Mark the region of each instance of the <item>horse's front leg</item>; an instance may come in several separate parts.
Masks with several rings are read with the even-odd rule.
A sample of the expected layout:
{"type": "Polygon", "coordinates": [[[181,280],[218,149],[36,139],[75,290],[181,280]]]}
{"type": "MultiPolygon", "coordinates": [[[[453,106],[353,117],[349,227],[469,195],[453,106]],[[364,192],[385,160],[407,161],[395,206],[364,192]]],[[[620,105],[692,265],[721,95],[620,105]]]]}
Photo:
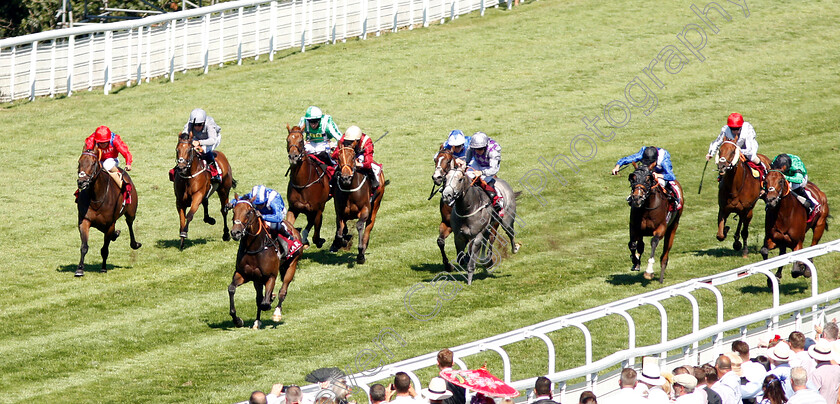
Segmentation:
{"type": "Polygon", "coordinates": [[[736,226],[736,229],[733,235],[733,251],[740,251],[742,246],[741,240],[742,232],[742,227],[745,222],[745,214],[739,213],[737,216],[738,222],[736,226]]]}
{"type": "MultiPolygon", "coordinates": [[[[252,328],[256,330],[261,328],[261,322],[260,317],[263,310],[265,306],[264,299],[270,299],[270,292],[264,295],[263,289],[266,285],[259,281],[255,280],[254,282],[254,286],[256,293],[256,318],[252,328]]],[[[269,304],[269,310],[270,308],[270,302],[269,304]]]]}
{"type": "Polygon", "coordinates": [[[723,241],[726,237],[729,230],[729,227],[725,225],[729,212],[727,212],[721,208],[718,213],[718,231],[716,237],[719,241],[723,241]]]}
{"type": "Polygon", "coordinates": [[[204,215],[203,220],[206,223],[211,225],[215,225],[216,222],[214,218],[212,218],[209,214],[209,209],[208,207],[209,203],[208,199],[202,199],[201,203],[202,203],[204,215]]]}
{"type": "Polygon", "coordinates": [[[79,277],[84,276],[84,259],[87,253],[89,248],[88,241],[90,226],[91,224],[89,220],[85,219],[79,224],[79,229],[81,241],[80,254],[80,261],[74,276],[79,277]]]}
{"type": "MultiPolygon", "coordinates": [[[[321,237],[321,231],[323,216],[323,209],[316,211],[314,217],[314,229],[315,231],[313,239],[316,245],[316,247],[321,248],[326,240],[321,237]]],[[[309,224],[307,228],[311,227],[309,224]]]]}
{"type": "Polygon", "coordinates": [[[650,256],[648,260],[648,264],[645,271],[644,276],[645,279],[649,280],[653,280],[653,265],[655,261],[654,255],[659,242],[661,236],[654,234],[651,240],[650,251],[650,256]]]}
{"type": "Polygon", "coordinates": [[[733,245],[733,247],[736,251],[741,250],[742,255],[743,259],[748,257],[748,243],[747,243],[749,232],[749,226],[753,217],[753,210],[749,210],[744,216],[740,222],[743,222],[743,226],[741,230],[741,239],[743,243],[743,246],[733,245]]]}
{"type": "Polygon", "coordinates": [[[186,239],[188,234],[188,229],[190,224],[194,217],[195,213],[202,202],[202,195],[199,193],[195,193],[192,197],[190,208],[189,212],[185,215],[180,235],[181,239],[181,249],[183,249],[184,243],[184,239],[186,239]]]}
{"type": "Polygon", "coordinates": [[[441,222],[439,226],[439,236],[437,239],[437,244],[441,252],[443,262],[444,270],[450,273],[453,269],[451,264],[449,261],[445,251],[445,241],[447,237],[451,234],[452,230],[450,226],[447,223],[441,222]]]}
{"type": "Polygon", "coordinates": [[[235,272],[232,281],[228,287],[228,291],[230,300],[230,314],[234,323],[235,327],[242,327],[244,324],[241,318],[236,316],[236,311],[234,302],[234,298],[235,292],[237,287],[245,283],[245,279],[243,277],[239,272],[235,272]]]}
{"type": "Polygon", "coordinates": [[[116,239],[119,234],[115,229],[115,223],[113,223],[105,233],[104,237],[104,241],[103,245],[101,249],[102,265],[100,271],[102,274],[107,272],[106,262],[109,255],[109,246],[111,241],[116,239]]]}
{"type": "Polygon", "coordinates": [[[475,270],[477,259],[483,244],[483,236],[480,234],[470,242],[468,247],[469,253],[469,260],[467,264],[467,284],[471,285],[472,280],[475,270]]]}
{"type": "Polygon", "coordinates": [[[330,248],[330,252],[336,252],[347,244],[344,238],[344,234],[346,223],[339,213],[336,217],[336,231],[334,240],[330,248]]]}
{"type": "Polygon", "coordinates": [[[286,270],[281,272],[282,274],[282,284],[280,290],[277,295],[278,302],[271,320],[279,323],[282,319],[282,304],[284,301],[287,294],[288,288],[295,275],[297,263],[299,258],[299,256],[292,259],[292,261],[282,265],[287,265],[286,270]]]}
{"type": "Polygon", "coordinates": [[[631,264],[631,271],[640,271],[640,253],[638,252],[639,244],[639,240],[631,238],[631,240],[628,244],[628,248],[630,252],[631,264]]]}
{"type": "Polygon", "coordinates": [[[223,241],[230,241],[230,235],[229,228],[227,222],[227,214],[228,210],[226,207],[229,200],[229,193],[230,189],[225,187],[219,187],[218,194],[221,202],[221,206],[220,211],[223,217],[223,241]]]}

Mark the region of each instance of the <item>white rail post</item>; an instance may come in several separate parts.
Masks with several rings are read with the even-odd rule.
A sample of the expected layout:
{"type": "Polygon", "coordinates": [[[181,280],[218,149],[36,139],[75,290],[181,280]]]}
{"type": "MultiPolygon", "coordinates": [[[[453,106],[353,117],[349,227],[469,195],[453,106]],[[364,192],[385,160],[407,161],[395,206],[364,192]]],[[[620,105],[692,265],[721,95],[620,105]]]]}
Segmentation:
{"type": "Polygon", "coordinates": [[[168,66],[169,78],[170,82],[174,82],[175,62],[175,33],[177,25],[177,20],[172,20],[170,25],[168,28],[168,33],[170,44],[171,42],[170,52],[167,56],[168,60],[168,66]]]}
{"type": "Polygon", "coordinates": [[[242,39],[243,35],[243,7],[238,7],[238,19],[237,26],[238,24],[237,55],[237,65],[242,65],[242,47],[243,43],[242,39]]]}
{"type": "Polygon", "coordinates": [[[337,22],[338,18],[337,14],[338,0],[329,0],[331,11],[331,21],[330,23],[332,39],[332,43],[335,44],[337,40],[337,22]]]}
{"type": "Polygon", "coordinates": [[[276,36],[276,12],[277,4],[276,0],[273,0],[270,4],[270,26],[269,57],[269,61],[273,61],[274,57],[276,44],[275,40],[276,36]]]}
{"type": "Polygon", "coordinates": [[[188,18],[184,18],[184,25],[182,41],[182,64],[183,70],[182,68],[183,73],[186,73],[188,66],[188,40],[189,22],[188,18]]]}
{"type": "Polygon", "coordinates": [[[291,0],[291,12],[290,14],[291,18],[291,22],[290,26],[291,30],[291,40],[290,47],[295,47],[296,41],[296,26],[295,28],[296,20],[296,15],[295,17],[296,9],[296,0],[291,0]]]}
{"type": "Polygon", "coordinates": [[[307,22],[306,13],[307,5],[307,0],[302,0],[301,21],[300,53],[304,53],[305,51],[307,32],[307,22]]]}
{"type": "MultiPolygon", "coordinates": [[[[482,16],[483,17],[485,13],[485,0],[481,0],[480,3],[480,16],[482,16]]],[[[507,0],[509,1],[511,0],[507,0]]]]}
{"type": "Polygon", "coordinates": [[[428,27],[429,25],[429,0],[423,0],[423,27],[428,27]]]}
{"type": "Polygon", "coordinates": [[[50,98],[54,98],[55,94],[55,74],[56,52],[57,40],[55,37],[52,41],[51,53],[50,72],[50,79],[49,92],[50,98]]]}
{"type": "Polygon", "coordinates": [[[392,32],[397,32],[398,30],[398,0],[393,0],[393,25],[392,32]]]}
{"type": "Polygon", "coordinates": [[[460,14],[460,7],[459,0],[453,0],[453,15],[451,19],[455,19],[459,18],[460,14]]]}
{"type": "MultiPolygon", "coordinates": [[[[75,35],[70,35],[68,39],[68,48],[67,71],[67,81],[66,88],[68,97],[72,95],[72,82],[74,66],[75,40],[75,35]]],[[[13,64],[12,67],[12,72],[14,72],[14,59],[12,59],[13,64]]]]}
{"type": "Polygon", "coordinates": [[[254,15],[256,20],[255,25],[255,55],[254,60],[258,60],[260,53],[260,13],[261,5],[257,4],[255,8],[254,15]]]}
{"type": "Polygon", "coordinates": [[[441,15],[440,24],[444,24],[445,22],[446,2],[446,0],[441,0],[441,15]]]}
{"type": "Polygon", "coordinates": [[[88,61],[88,91],[92,91],[93,81],[93,57],[94,51],[95,33],[91,33],[89,36],[88,46],[89,50],[88,55],[89,56],[88,61]]]}
{"type": "Polygon", "coordinates": [[[13,45],[11,49],[10,62],[11,60],[10,71],[10,82],[9,87],[10,101],[14,101],[15,97],[15,74],[16,74],[15,70],[17,47],[13,45]]]}
{"type": "MultiPolygon", "coordinates": [[[[172,24],[172,21],[167,21],[165,27],[164,35],[165,39],[165,51],[163,59],[164,62],[167,63],[169,62],[171,52],[174,45],[172,42],[170,33],[172,24]]],[[[170,74],[169,69],[165,64],[164,73],[164,77],[168,79],[170,74]]]]}
{"type": "Polygon", "coordinates": [[[30,94],[29,99],[34,101],[35,95],[36,76],[37,62],[37,51],[38,41],[33,41],[31,45],[30,63],[29,78],[30,94]]]}
{"type": "Polygon", "coordinates": [[[202,50],[203,73],[207,74],[209,70],[209,25],[210,13],[208,13],[203,15],[202,20],[202,36],[201,40],[202,50]]]}
{"type": "Polygon", "coordinates": [[[342,39],[342,42],[346,42],[348,35],[348,0],[344,0],[343,4],[344,24],[344,31],[342,39]]]}
{"type": "Polygon", "coordinates": [[[381,0],[376,0],[376,8],[377,6],[376,15],[376,35],[377,37],[381,35],[381,0]]]}
{"type": "Polygon", "coordinates": [[[413,30],[414,18],[414,2],[413,0],[409,0],[408,4],[409,10],[409,15],[408,28],[409,30],[413,30]]]}
{"type": "Polygon", "coordinates": [[[106,31],[105,36],[104,69],[103,84],[104,95],[108,95],[111,89],[112,61],[112,53],[113,31],[106,31]]]}
{"type": "Polygon", "coordinates": [[[136,83],[138,86],[142,83],[142,39],[143,27],[141,26],[137,28],[137,58],[136,79],[136,83]]]}
{"type": "Polygon", "coordinates": [[[218,66],[221,67],[224,65],[224,31],[225,15],[225,11],[221,11],[219,17],[219,59],[218,66]]]}
{"type": "Polygon", "coordinates": [[[362,32],[361,33],[361,39],[366,41],[367,31],[367,0],[360,0],[360,23],[362,32]]]}
{"type": "Polygon", "coordinates": [[[149,83],[151,78],[151,49],[152,45],[151,43],[152,31],[152,27],[150,26],[146,29],[147,33],[146,54],[145,73],[146,71],[145,78],[146,83],[149,83]]]}
{"type": "Polygon", "coordinates": [[[132,84],[132,66],[133,44],[133,37],[134,29],[130,27],[128,31],[127,48],[127,75],[126,86],[131,88],[132,84]]]}

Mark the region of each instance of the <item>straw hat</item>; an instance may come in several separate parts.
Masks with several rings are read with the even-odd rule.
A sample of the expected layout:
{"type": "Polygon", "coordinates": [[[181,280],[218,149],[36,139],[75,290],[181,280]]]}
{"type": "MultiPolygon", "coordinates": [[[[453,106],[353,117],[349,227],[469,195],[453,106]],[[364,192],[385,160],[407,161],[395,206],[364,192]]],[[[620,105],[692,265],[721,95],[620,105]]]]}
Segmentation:
{"type": "Polygon", "coordinates": [[[665,382],[665,378],[661,375],[659,363],[659,359],[655,357],[643,357],[643,364],[641,372],[637,375],[637,380],[654,386],[662,386],[665,382]]]}

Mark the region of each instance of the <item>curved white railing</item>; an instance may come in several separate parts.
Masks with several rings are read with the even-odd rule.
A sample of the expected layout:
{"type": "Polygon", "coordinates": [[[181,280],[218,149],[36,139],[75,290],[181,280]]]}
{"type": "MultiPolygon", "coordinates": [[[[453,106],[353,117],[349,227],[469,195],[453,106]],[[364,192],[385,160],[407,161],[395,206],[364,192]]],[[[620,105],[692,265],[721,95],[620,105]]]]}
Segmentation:
{"type": "MultiPolygon", "coordinates": [[[[746,339],[753,346],[759,335],[769,332],[786,335],[795,329],[809,334],[812,323],[825,314],[840,311],[840,303],[829,304],[840,298],[840,289],[818,293],[818,271],[810,259],[834,252],[840,252],[840,239],[714,275],[695,279],[533,325],[452,348],[457,366],[466,368],[463,358],[486,351],[495,351],[500,355],[503,365],[502,371],[494,370],[504,380],[519,390],[531,389],[537,377],[515,380],[511,374],[511,360],[504,346],[535,338],[543,341],[547,347],[546,376],[556,383],[561,402],[576,401],[578,397],[566,395],[592,389],[599,397],[617,390],[617,371],[605,372],[617,366],[637,366],[636,358],[644,356],[659,356],[662,365],[677,364],[698,364],[712,361],[724,351],[723,342],[736,339],[746,339]],[[772,284],[772,304],[770,308],[729,320],[724,321],[723,296],[717,287],[752,275],[768,276],[772,284]],[[592,357],[593,345],[587,322],[612,315],[623,317],[628,327],[628,349],[620,350],[596,361],[592,357]],[[779,284],[773,274],[776,267],[800,262],[812,270],[810,297],[782,305],[779,298],[779,284]],[[555,367],[555,345],[547,334],[569,327],[578,328],[584,336],[585,352],[585,364],[576,368],[557,371],[555,367]],[[654,345],[637,347],[636,338],[637,323],[627,311],[650,304],[660,313],[661,341],[654,345]],[[686,312],[672,313],[679,316],[691,315],[691,334],[668,340],[668,313],[661,302],[674,297],[687,299],[691,307],[690,314],[686,312]],[[692,293],[699,290],[710,291],[714,296],[716,313],[714,325],[699,329],[700,304],[692,293]],[[748,330],[749,325],[766,320],[766,326],[748,330]],[[581,378],[585,381],[576,385],[567,385],[567,381],[581,378]],[[668,357],[668,351],[682,350],[683,354],[668,357]],[[739,331],[730,337],[724,338],[724,332],[739,331]],[[792,316],[780,321],[780,316],[792,316]],[[701,345],[704,340],[712,341],[701,345]]],[[[418,389],[424,385],[414,373],[419,370],[436,366],[437,351],[384,366],[376,370],[356,369],[357,373],[350,375],[348,382],[369,392],[369,384],[389,378],[399,371],[407,372],[418,389]]],[[[310,385],[303,388],[305,392],[316,393],[319,386],[310,385]]]]}
{"type": "Polygon", "coordinates": [[[299,47],[302,53],[307,45],[343,40],[358,36],[365,40],[369,32],[378,35],[385,30],[397,31],[401,27],[427,26],[434,21],[441,22],[479,9],[483,16],[485,7],[499,6],[498,0],[378,0],[239,0],[201,8],[106,24],[95,24],[51,31],[0,40],[0,102],[46,95],[70,94],[74,91],[102,86],[107,95],[114,83],[138,84],[163,75],[174,81],[174,73],[202,67],[207,74],[210,65],[234,61],[241,65],[242,58],[266,56],[273,61],[275,51],[299,47]]]}

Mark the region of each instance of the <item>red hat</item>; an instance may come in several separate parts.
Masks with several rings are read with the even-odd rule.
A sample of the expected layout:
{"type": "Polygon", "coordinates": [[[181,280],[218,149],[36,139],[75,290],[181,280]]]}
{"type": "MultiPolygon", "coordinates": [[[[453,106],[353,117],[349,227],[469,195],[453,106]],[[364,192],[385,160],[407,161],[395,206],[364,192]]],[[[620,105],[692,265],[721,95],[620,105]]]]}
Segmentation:
{"type": "Polygon", "coordinates": [[[94,142],[110,142],[111,138],[111,131],[108,127],[103,125],[103,126],[98,127],[94,133],[94,142]]]}
{"type": "Polygon", "coordinates": [[[732,128],[739,128],[743,126],[743,122],[744,122],[742,115],[738,113],[731,113],[728,118],[727,125],[732,128]]]}

